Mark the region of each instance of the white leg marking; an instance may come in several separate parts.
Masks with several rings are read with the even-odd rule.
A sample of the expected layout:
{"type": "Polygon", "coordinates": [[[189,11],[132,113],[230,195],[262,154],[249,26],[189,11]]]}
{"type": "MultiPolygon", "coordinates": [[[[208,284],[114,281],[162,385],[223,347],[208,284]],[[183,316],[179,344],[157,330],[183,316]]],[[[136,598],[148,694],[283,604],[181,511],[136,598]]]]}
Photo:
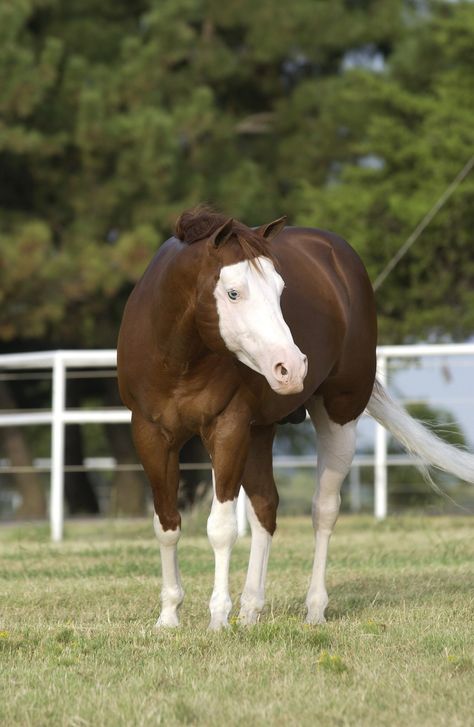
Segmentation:
{"type": "Polygon", "coordinates": [[[158,517],[155,512],[153,521],[155,533],[159,541],[160,547],[162,570],[162,590],[161,594],[162,604],[162,608],[160,616],[156,624],[155,628],[166,627],[175,627],[179,625],[178,610],[184,598],[184,592],[181,583],[177,559],[177,544],[181,534],[180,528],[173,530],[163,530],[162,526],[158,517]]]}
{"type": "Polygon", "coordinates": [[[239,620],[242,624],[251,625],[257,622],[261,611],[264,605],[265,593],[265,584],[272,537],[268,531],[262,526],[255,512],[250,499],[247,499],[247,515],[251,528],[251,546],[248,570],[245,585],[241,597],[241,606],[239,616],[239,620]]]}
{"type": "Polygon", "coordinates": [[[325,572],[329,541],[339,512],[340,502],[340,491],[343,481],[349,470],[355,450],[356,438],[356,420],[342,426],[330,421],[321,399],[315,399],[308,409],[317,432],[318,450],[318,477],[319,483],[313,499],[313,526],[315,533],[315,555],[311,580],[306,600],[307,610],[307,623],[325,623],[324,614],[328,601],[325,583],[325,572]]]}
{"type": "Polygon", "coordinates": [[[236,500],[221,503],[214,494],[210,515],[207,524],[207,531],[209,540],[214,551],[215,563],[215,573],[214,586],[209,605],[211,616],[209,628],[215,630],[228,625],[228,618],[232,605],[229,590],[229,568],[231,551],[237,536],[236,500]]]}

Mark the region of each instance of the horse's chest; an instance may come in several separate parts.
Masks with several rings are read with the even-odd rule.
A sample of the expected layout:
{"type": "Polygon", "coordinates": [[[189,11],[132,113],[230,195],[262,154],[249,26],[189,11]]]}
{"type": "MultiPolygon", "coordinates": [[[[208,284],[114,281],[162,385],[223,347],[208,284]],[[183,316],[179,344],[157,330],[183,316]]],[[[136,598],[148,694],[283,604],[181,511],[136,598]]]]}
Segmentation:
{"type": "Polygon", "coordinates": [[[153,419],[169,432],[181,432],[198,433],[212,421],[227,405],[231,399],[236,388],[230,379],[224,372],[210,371],[204,376],[182,376],[155,396],[153,407],[153,419]]]}
{"type": "Polygon", "coordinates": [[[179,387],[176,393],[175,403],[180,419],[187,427],[193,431],[198,432],[222,411],[231,397],[228,389],[216,385],[212,385],[212,382],[202,382],[202,386],[198,387],[179,387]]]}

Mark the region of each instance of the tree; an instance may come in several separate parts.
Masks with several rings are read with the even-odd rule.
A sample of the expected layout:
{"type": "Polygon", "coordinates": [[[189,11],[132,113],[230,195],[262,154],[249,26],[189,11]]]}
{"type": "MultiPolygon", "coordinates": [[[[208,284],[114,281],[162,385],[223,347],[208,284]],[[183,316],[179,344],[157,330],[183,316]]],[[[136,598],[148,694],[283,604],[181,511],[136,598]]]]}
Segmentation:
{"type": "MultiPolygon", "coordinates": [[[[389,468],[389,481],[388,485],[390,502],[396,508],[404,508],[422,505],[435,504],[440,494],[426,482],[421,473],[412,466],[397,466],[389,468]]],[[[463,448],[467,446],[466,437],[460,426],[455,423],[455,419],[452,413],[445,409],[430,406],[422,402],[407,405],[407,409],[411,416],[422,422],[425,426],[432,427],[437,435],[443,440],[452,445],[463,448]]],[[[454,476],[436,470],[433,477],[435,483],[440,485],[441,492],[448,493],[454,482],[459,482],[454,476]]],[[[398,442],[391,440],[389,447],[390,453],[401,454],[405,451],[398,442]]]]}
{"type": "MultiPolygon", "coordinates": [[[[225,6],[212,0],[135,0],[129,2],[73,0],[65,5],[54,0],[25,0],[0,7],[0,167],[3,177],[0,189],[0,233],[1,277],[0,339],[17,348],[39,344],[84,346],[113,345],[123,302],[153,252],[170,233],[175,217],[185,207],[206,200],[253,225],[286,211],[294,222],[336,228],[356,246],[374,277],[462,165],[473,147],[471,116],[474,99],[471,82],[474,11],[472,3],[404,2],[298,0],[285,8],[272,1],[230,0],[225,6]]],[[[468,179],[385,285],[380,296],[382,337],[397,340],[423,335],[463,337],[474,329],[471,247],[473,180],[468,179]]]]}
{"type": "MultiPolygon", "coordinates": [[[[271,0],[229,0],[225,5],[212,0],[79,0],[22,0],[0,4],[0,343],[4,350],[114,346],[121,313],[129,292],[155,250],[170,235],[175,218],[185,208],[205,200],[252,225],[288,212],[291,222],[335,229],[356,246],[374,278],[465,160],[472,148],[472,52],[474,33],[474,6],[468,2],[449,3],[400,0],[297,0],[284,6],[271,0]]],[[[381,289],[379,297],[382,340],[398,341],[419,337],[464,337],[474,330],[473,258],[470,253],[474,184],[469,178],[381,289]]]]}
{"type": "MultiPolygon", "coordinates": [[[[471,3],[430,3],[428,15],[414,19],[381,70],[354,68],[328,84],[337,108],[330,122],[342,137],[341,154],[332,157],[334,178],[319,186],[306,179],[300,182],[297,219],[313,224],[337,225],[362,255],[373,279],[379,273],[470,157],[474,146],[474,131],[471,121],[474,108],[474,92],[470,79],[473,67],[474,9],[471,3]]],[[[470,230],[474,223],[474,178],[471,174],[463,183],[400,264],[395,268],[378,293],[379,321],[382,341],[395,342],[425,339],[463,339],[474,332],[474,260],[470,230]]]]}

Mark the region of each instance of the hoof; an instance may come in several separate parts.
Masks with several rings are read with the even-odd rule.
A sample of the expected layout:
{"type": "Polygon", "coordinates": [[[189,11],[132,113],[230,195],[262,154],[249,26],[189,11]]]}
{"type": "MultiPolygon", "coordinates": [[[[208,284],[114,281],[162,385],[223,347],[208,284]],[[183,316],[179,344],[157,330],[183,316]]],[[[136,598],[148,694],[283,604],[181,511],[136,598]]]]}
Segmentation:
{"type": "Polygon", "coordinates": [[[223,629],[229,628],[229,624],[226,616],[224,617],[216,616],[212,616],[208,628],[209,631],[219,631],[223,629]]]}
{"type": "Polygon", "coordinates": [[[245,626],[249,626],[257,624],[260,616],[260,612],[255,610],[241,609],[237,620],[239,624],[245,626]]]}
{"type": "Polygon", "coordinates": [[[314,597],[308,597],[306,603],[307,611],[306,624],[317,625],[326,623],[325,613],[328,603],[328,597],[326,592],[315,593],[314,597]]]}
{"type": "Polygon", "coordinates": [[[166,615],[162,614],[158,619],[154,627],[155,630],[160,630],[179,627],[179,620],[177,615],[166,615]]]}

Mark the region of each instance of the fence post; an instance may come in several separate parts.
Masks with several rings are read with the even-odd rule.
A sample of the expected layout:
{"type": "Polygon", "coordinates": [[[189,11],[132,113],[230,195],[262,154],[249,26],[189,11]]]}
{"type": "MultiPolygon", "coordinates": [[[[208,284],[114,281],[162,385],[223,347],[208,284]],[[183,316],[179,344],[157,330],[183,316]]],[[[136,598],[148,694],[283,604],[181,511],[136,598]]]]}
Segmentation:
{"type": "MultiPolygon", "coordinates": [[[[374,480],[374,514],[376,519],[381,520],[386,518],[387,514],[387,433],[384,427],[376,422],[375,427],[375,440],[374,453],[375,457],[374,480]]],[[[387,359],[384,353],[379,351],[377,366],[377,378],[384,387],[387,383],[387,359]]]]}
{"type": "Polygon", "coordinates": [[[65,403],[65,365],[61,352],[56,352],[54,357],[52,387],[52,415],[53,413],[51,432],[51,469],[50,502],[50,515],[51,537],[54,542],[62,541],[63,533],[64,507],[64,455],[65,433],[64,415],[65,403]]]}

